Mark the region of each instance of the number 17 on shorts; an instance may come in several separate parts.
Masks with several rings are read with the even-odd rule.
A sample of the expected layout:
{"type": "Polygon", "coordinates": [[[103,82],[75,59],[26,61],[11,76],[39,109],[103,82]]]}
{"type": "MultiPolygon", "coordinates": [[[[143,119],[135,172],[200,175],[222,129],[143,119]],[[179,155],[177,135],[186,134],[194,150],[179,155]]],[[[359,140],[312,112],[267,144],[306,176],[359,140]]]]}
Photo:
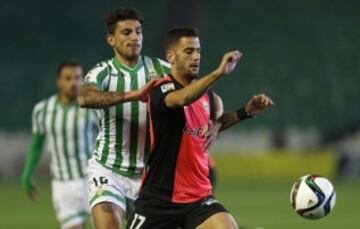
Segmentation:
{"type": "Polygon", "coordinates": [[[140,229],[141,227],[144,223],[146,219],[146,217],[138,214],[136,212],[134,216],[134,217],[130,225],[129,229],[140,229]]]}

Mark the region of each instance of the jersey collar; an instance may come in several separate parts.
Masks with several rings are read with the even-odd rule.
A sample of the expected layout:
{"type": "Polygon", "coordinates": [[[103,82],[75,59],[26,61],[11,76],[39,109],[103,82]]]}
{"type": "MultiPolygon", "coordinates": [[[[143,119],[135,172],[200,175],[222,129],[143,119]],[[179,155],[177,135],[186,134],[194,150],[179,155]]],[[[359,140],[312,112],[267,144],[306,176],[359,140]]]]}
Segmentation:
{"type": "Polygon", "coordinates": [[[113,57],[113,60],[112,60],[115,67],[118,71],[121,70],[132,73],[133,72],[137,72],[142,66],[143,68],[143,61],[140,55],[140,59],[139,63],[132,68],[127,66],[122,63],[115,57],[113,57]]]}

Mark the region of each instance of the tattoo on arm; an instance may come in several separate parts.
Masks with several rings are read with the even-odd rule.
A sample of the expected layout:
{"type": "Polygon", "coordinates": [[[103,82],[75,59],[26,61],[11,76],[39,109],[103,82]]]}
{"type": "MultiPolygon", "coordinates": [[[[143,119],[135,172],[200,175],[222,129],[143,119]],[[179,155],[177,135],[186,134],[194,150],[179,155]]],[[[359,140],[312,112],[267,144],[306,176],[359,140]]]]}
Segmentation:
{"type": "Polygon", "coordinates": [[[100,91],[96,86],[92,85],[85,85],[81,86],[80,91],[78,98],[78,102],[81,107],[92,108],[98,108],[96,109],[107,108],[113,106],[117,104],[135,100],[137,99],[136,91],[122,92],[108,92],[100,91]]]}

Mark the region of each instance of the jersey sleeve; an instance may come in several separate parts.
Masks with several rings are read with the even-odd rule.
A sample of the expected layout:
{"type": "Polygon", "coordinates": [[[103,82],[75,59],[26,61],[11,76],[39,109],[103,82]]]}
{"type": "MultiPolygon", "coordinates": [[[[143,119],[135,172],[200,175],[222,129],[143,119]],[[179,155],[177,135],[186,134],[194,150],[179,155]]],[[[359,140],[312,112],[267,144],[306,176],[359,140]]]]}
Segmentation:
{"type": "Polygon", "coordinates": [[[153,89],[150,94],[150,100],[151,108],[150,108],[152,113],[155,112],[163,112],[169,109],[166,105],[165,103],[165,99],[168,94],[176,90],[173,82],[164,82],[153,89]]]}
{"type": "Polygon", "coordinates": [[[91,69],[86,75],[83,82],[84,84],[88,84],[95,85],[99,90],[104,91],[105,88],[109,79],[109,68],[108,66],[105,62],[101,62],[91,69]]]}
{"type": "Polygon", "coordinates": [[[44,114],[46,107],[46,100],[45,100],[36,104],[33,109],[32,114],[32,133],[38,135],[44,135],[45,133],[45,120],[44,114]]]}

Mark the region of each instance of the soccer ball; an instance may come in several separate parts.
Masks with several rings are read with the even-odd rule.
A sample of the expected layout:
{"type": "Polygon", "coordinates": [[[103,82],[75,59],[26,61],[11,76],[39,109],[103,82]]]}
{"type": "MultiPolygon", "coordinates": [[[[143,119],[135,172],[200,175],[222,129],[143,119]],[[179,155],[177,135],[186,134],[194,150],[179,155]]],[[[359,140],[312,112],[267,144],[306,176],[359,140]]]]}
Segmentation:
{"type": "Polygon", "coordinates": [[[336,194],[334,190],[333,186],[329,180],[323,177],[315,175],[307,175],[300,178],[293,186],[291,192],[290,198],[291,204],[295,211],[301,216],[308,219],[319,219],[327,215],[333,208],[335,204],[336,198],[336,194]]]}

